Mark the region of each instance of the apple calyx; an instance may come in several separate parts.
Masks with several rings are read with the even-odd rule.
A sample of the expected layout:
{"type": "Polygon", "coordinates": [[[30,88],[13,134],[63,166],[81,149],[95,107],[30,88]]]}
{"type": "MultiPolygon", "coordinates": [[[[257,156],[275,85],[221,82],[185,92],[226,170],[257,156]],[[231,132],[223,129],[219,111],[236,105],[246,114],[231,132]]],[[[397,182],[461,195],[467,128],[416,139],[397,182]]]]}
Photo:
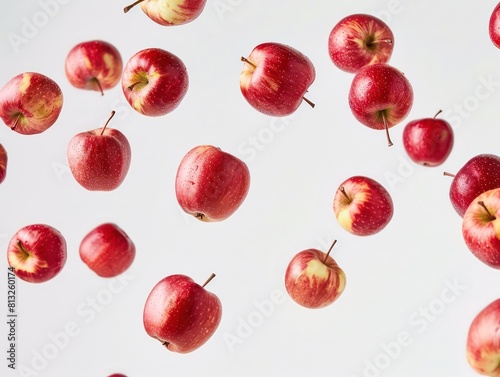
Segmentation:
{"type": "Polygon", "coordinates": [[[496,216],[493,215],[488,209],[483,201],[478,201],[477,204],[484,208],[488,216],[488,221],[492,221],[496,220],[496,216]]]}
{"type": "Polygon", "coordinates": [[[124,13],[126,13],[136,5],[140,3],[145,0],[138,0],[133,3],[129,5],[124,8],[124,13]]]}
{"type": "Polygon", "coordinates": [[[323,263],[327,263],[326,262],[329,256],[331,251],[337,242],[336,238],[332,243],[330,247],[327,252],[323,261],[323,263]]]}
{"type": "Polygon", "coordinates": [[[116,112],[113,109],[110,116],[103,127],[101,131],[100,136],[102,136],[107,126],[111,120],[114,116],[116,112]]]}
{"type": "MultiPolygon", "coordinates": [[[[240,57],[241,61],[250,65],[254,70],[257,66],[257,65],[250,61],[246,58],[242,56],[240,57]]],[[[311,101],[305,97],[303,95],[302,99],[309,105],[313,108],[315,107],[315,104],[311,101]]]]}
{"type": "Polygon", "coordinates": [[[389,147],[393,145],[392,141],[391,141],[389,133],[389,129],[385,113],[385,111],[383,111],[382,110],[381,115],[384,125],[385,131],[388,144],[389,147]]]}

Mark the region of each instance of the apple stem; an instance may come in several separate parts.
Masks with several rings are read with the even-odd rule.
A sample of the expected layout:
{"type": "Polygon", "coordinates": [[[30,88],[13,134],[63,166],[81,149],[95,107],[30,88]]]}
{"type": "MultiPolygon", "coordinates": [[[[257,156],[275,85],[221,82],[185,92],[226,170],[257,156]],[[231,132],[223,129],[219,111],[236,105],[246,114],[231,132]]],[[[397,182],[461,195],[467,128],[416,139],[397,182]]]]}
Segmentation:
{"type": "Polygon", "coordinates": [[[111,113],[110,117],[108,119],[103,127],[101,131],[100,136],[102,136],[106,128],[110,121],[113,117],[115,115],[115,111],[113,110],[111,113]]]}
{"type": "Polygon", "coordinates": [[[490,221],[492,221],[496,220],[496,218],[488,209],[483,201],[478,201],[477,204],[484,208],[488,215],[489,215],[490,219],[490,221]]]}
{"type": "Polygon", "coordinates": [[[455,174],[454,174],[447,172],[443,172],[443,175],[446,176],[451,177],[455,177],[455,174]]]}
{"type": "Polygon", "coordinates": [[[342,185],[339,189],[342,194],[346,197],[349,203],[351,203],[352,200],[351,199],[347,194],[344,187],[342,185]]]}
{"type": "Polygon", "coordinates": [[[324,263],[325,263],[329,256],[331,251],[336,243],[337,243],[337,240],[334,240],[326,254],[324,259],[323,262],[324,263]]]}
{"type": "Polygon", "coordinates": [[[19,113],[16,118],[15,123],[14,123],[12,127],[11,125],[11,130],[15,130],[15,129],[17,126],[20,118],[22,114],[20,113],[19,113]]]}
{"type": "Polygon", "coordinates": [[[124,13],[126,13],[132,8],[136,5],[140,3],[145,0],[138,0],[133,3],[129,5],[124,8],[124,13]]]}
{"type": "Polygon", "coordinates": [[[307,97],[302,97],[304,101],[308,104],[313,108],[315,107],[315,104],[311,101],[306,98],[307,97]]]}
{"type": "Polygon", "coordinates": [[[242,61],[250,65],[254,68],[256,68],[256,65],[250,61],[246,58],[242,56],[241,58],[241,62],[242,61]]]}
{"type": "Polygon", "coordinates": [[[205,287],[216,275],[213,273],[212,273],[202,286],[203,287],[205,287]]]}
{"type": "MultiPolygon", "coordinates": [[[[140,80],[142,81],[138,81],[131,85],[126,88],[131,91],[132,90],[133,90],[135,86],[141,83],[144,83],[144,81],[140,80]]],[[[147,85],[147,81],[146,79],[146,83],[147,85]]]]}
{"type": "Polygon", "coordinates": [[[442,112],[441,108],[434,116],[434,120],[441,112],[442,114],[442,112]]]}
{"type": "Polygon", "coordinates": [[[17,245],[19,249],[23,254],[24,259],[27,259],[30,255],[30,253],[26,249],[22,243],[21,240],[17,240],[17,245]]]}
{"type": "Polygon", "coordinates": [[[384,124],[386,134],[388,145],[389,147],[393,145],[392,141],[391,141],[389,133],[389,129],[388,124],[386,119],[385,114],[386,113],[382,112],[382,117],[384,124]]]}
{"type": "Polygon", "coordinates": [[[101,85],[98,79],[94,77],[92,80],[93,81],[94,81],[97,86],[99,91],[100,91],[102,97],[104,94],[104,93],[101,85]]]}

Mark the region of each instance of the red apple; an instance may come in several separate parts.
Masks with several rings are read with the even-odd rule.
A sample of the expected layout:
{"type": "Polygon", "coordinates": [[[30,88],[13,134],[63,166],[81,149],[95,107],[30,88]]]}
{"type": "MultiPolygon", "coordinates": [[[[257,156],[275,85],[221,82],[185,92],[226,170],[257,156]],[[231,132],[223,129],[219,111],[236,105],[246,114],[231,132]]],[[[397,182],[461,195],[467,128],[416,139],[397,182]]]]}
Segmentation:
{"type": "Polygon", "coordinates": [[[123,374],[121,374],[117,373],[119,374],[114,374],[107,377],[128,377],[123,374]]]}
{"type": "Polygon", "coordinates": [[[133,7],[139,3],[144,13],[152,20],[161,25],[168,26],[181,25],[192,21],[198,17],[202,12],[206,4],[206,0],[138,0],[123,9],[126,14],[132,7],[133,7]]]}
{"type": "Polygon", "coordinates": [[[298,253],[293,257],[288,266],[285,273],[285,286],[288,293],[293,300],[300,305],[309,308],[323,308],[333,303],[343,293],[346,283],[346,278],[344,272],[329,254],[336,241],[330,246],[330,250],[326,253],[316,249],[307,249],[298,253]]]}
{"type": "Polygon", "coordinates": [[[353,114],[358,121],[369,128],[386,131],[387,140],[390,147],[393,144],[390,138],[388,129],[396,125],[405,119],[412,107],[413,103],[413,90],[410,83],[403,73],[393,67],[383,63],[379,63],[365,66],[357,72],[351,84],[349,95],[349,105],[353,114]]]}
{"type": "Polygon", "coordinates": [[[5,180],[7,171],[8,156],[6,151],[2,144],[0,144],[0,183],[1,183],[5,180]]]}
{"type": "Polygon", "coordinates": [[[364,236],[376,234],[387,226],[393,215],[393,202],[391,197],[387,190],[378,182],[370,178],[363,176],[353,176],[344,181],[337,190],[334,197],[333,209],[336,217],[340,225],[349,232],[355,235],[364,236]]]}
{"type": "Polygon", "coordinates": [[[249,190],[250,182],[250,175],[248,167],[243,161],[219,148],[209,145],[200,145],[190,150],[183,158],[178,168],[175,184],[176,196],[179,204],[184,211],[202,221],[209,222],[221,221],[228,218],[238,209],[245,199],[249,190]]]}
{"type": "Polygon", "coordinates": [[[447,158],[451,152],[454,142],[454,136],[453,131],[449,123],[445,120],[436,118],[440,111],[432,118],[425,118],[411,121],[406,126],[403,132],[403,141],[405,150],[411,159],[416,163],[421,165],[434,167],[442,164],[447,158]]]}
{"type": "Polygon", "coordinates": [[[483,193],[473,200],[467,209],[463,217],[462,231],[465,242],[470,251],[481,261],[492,268],[500,269],[500,188],[496,188],[483,193]]]}
{"type": "Polygon", "coordinates": [[[82,89],[99,91],[102,95],[104,90],[110,89],[117,85],[121,77],[123,67],[121,55],[117,49],[111,44],[107,42],[99,40],[93,40],[80,43],[72,48],[67,56],[65,64],[65,72],[69,81],[74,87],[82,89]]]}
{"type": "Polygon", "coordinates": [[[144,327],[148,335],[158,340],[170,351],[180,353],[190,353],[206,343],[216,330],[220,322],[222,314],[222,306],[218,297],[205,289],[206,284],[216,275],[212,274],[203,285],[196,284],[190,277],[178,274],[168,276],[157,283],[150,293],[144,306],[143,319],[144,327]]]}
{"type": "Polygon", "coordinates": [[[496,299],[480,311],[472,321],[468,333],[466,343],[466,357],[471,367],[479,374],[492,377],[500,377],[500,299],[496,299]]]}
{"type": "Polygon", "coordinates": [[[387,63],[391,57],[394,45],[394,37],[392,32],[388,25],[378,18],[367,14],[353,14],[342,19],[337,23],[331,31],[328,42],[328,51],[331,59],[336,66],[342,70],[351,73],[355,73],[364,66],[379,63],[387,63]]]}
{"type": "Polygon", "coordinates": [[[110,191],[119,187],[124,180],[128,172],[131,159],[131,150],[130,145],[125,135],[118,130],[106,127],[115,113],[114,110],[104,127],[80,133],[74,136],[70,141],[67,148],[67,158],[69,167],[74,177],[79,184],[87,190],[96,191],[110,191]]]}
{"type": "Polygon", "coordinates": [[[498,48],[500,48],[500,3],[495,6],[490,16],[489,23],[489,34],[490,38],[494,45],[498,48]]]}
{"type": "Polygon", "coordinates": [[[447,172],[443,173],[448,176],[452,176],[453,180],[450,186],[449,195],[452,206],[462,218],[466,210],[473,200],[482,193],[494,188],[500,187],[500,157],[492,154],[480,154],[473,157],[465,163],[459,171],[454,175],[447,172]]]}
{"type": "Polygon", "coordinates": [[[48,225],[42,224],[33,224],[22,228],[12,237],[8,246],[7,254],[8,264],[13,269],[16,276],[25,281],[32,283],[40,283],[45,282],[55,277],[61,271],[65,264],[67,256],[67,248],[65,239],[58,230],[48,225]]]}
{"type": "Polygon", "coordinates": [[[93,271],[98,275],[102,277],[114,277],[119,275],[129,268],[134,259],[136,251],[135,245],[124,231],[114,223],[104,223],[91,230],[83,239],[79,248],[79,254],[83,262],[93,271]]]}
{"type": "Polygon", "coordinates": [[[34,72],[27,72],[18,75],[11,79],[0,91],[0,116],[5,124],[13,130],[21,134],[28,135],[42,133],[53,125],[59,117],[63,103],[63,95],[61,90],[57,83],[48,77],[42,74],[34,72]]]}
{"type": "Polygon", "coordinates": [[[240,88],[244,97],[252,107],[267,115],[276,116],[286,116],[292,114],[304,100],[314,107],[310,101],[303,97],[315,78],[315,69],[311,61],[304,54],[289,46],[278,43],[261,43],[255,47],[247,58],[241,58],[244,63],[243,69],[240,75],[240,88]]]}
{"type": "Polygon", "coordinates": [[[171,112],[178,106],[184,97],[187,91],[189,83],[187,69],[183,62],[175,55],[167,51],[157,48],[149,48],[140,51],[131,57],[124,69],[122,77],[122,88],[125,96],[130,105],[138,112],[144,115],[151,116],[161,116],[171,112]]]}

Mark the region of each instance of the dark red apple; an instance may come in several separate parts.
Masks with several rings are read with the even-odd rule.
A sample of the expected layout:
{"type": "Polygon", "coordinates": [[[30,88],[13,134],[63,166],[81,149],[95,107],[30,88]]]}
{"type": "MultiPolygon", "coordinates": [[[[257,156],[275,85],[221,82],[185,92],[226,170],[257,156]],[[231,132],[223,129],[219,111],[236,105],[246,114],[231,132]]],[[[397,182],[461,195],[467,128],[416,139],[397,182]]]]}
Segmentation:
{"type": "Polygon", "coordinates": [[[243,161],[219,148],[209,145],[201,145],[192,149],[184,156],[178,168],[175,184],[176,197],[180,206],[185,212],[194,216],[201,221],[212,222],[225,220],[239,208],[245,199],[249,190],[250,182],[250,173],[248,167],[243,161]]]}
{"type": "Polygon", "coordinates": [[[135,258],[136,250],[135,245],[125,232],[120,227],[113,223],[104,223],[91,230],[83,239],[79,248],[79,255],[83,262],[93,271],[98,275],[102,277],[114,277],[119,275],[129,268],[135,258]]]}
{"type": "Polygon", "coordinates": [[[455,175],[447,172],[443,174],[454,177],[450,186],[449,195],[452,205],[456,212],[462,217],[472,201],[482,193],[494,188],[500,187],[500,157],[492,154],[480,154],[473,157],[465,163],[459,171],[455,175]]]}
{"type": "Polygon", "coordinates": [[[178,274],[168,276],[157,283],[150,293],[144,306],[143,317],[144,327],[148,335],[158,340],[170,351],[180,353],[188,353],[195,350],[207,342],[215,332],[220,322],[222,314],[222,305],[218,297],[205,289],[206,284],[215,276],[214,274],[201,286],[187,276],[178,274]]]}
{"type": "Polygon", "coordinates": [[[489,23],[489,35],[492,42],[497,48],[500,48],[500,3],[499,2],[494,8],[490,16],[489,23]]]}
{"type": "Polygon", "coordinates": [[[388,25],[380,19],[371,15],[365,14],[352,14],[340,20],[331,31],[328,40],[328,52],[333,63],[342,70],[351,73],[355,73],[364,66],[379,63],[387,63],[391,57],[394,45],[394,36],[388,25]]]}
{"type": "Polygon", "coordinates": [[[402,72],[387,64],[380,63],[365,66],[358,71],[355,75],[351,85],[348,99],[350,108],[353,114],[358,121],[367,127],[378,130],[385,130],[389,147],[393,144],[389,135],[389,129],[403,121],[409,113],[413,104],[413,90],[411,84],[402,72]]]}
{"type": "Polygon", "coordinates": [[[454,134],[450,124],[446,121],[442,119],[436,118],[440,111],[432,118],[426,118],[414,120],[407,124],[403,132],[403,141],[404,147],[408,155],[415,163],[433,167],[441,165],[448,157],[452,150],[454,142],[454,134]]]}
{"type": "Polygon", "coordinates": [[[6,151],[2,144],[0,144],[0,183],[1,183],[5,180],[7,172],[8,156],[6,151]]]}
{"type": "Polygon", "coordinates": [[[123,133],[116,129],[106,128],[109,122],[115,113],[114,110],[104,127],[80,133],[74,136],[70,141],[67,148],[67,158],[70,170],[78,183],[87,190],[96,191],[110,191],[119,187],[125,179],[129,169],[131,158],[131,150],[130,145],[126,137],[123,133]]]}
{"type": "Polygon", "coordinates": [[[241,58],[244,63],[243,69],[240,75],[240,88],[243,95],[249,104],[257,110],[267,115],[274,116],[286,116],[292,114],[304,100],[314,107],[313,103],[303,97],[315,79],[315,68],[309,58],[294,48],[280,43],[268,42],[255,47],[247,58],[241,58]]]}

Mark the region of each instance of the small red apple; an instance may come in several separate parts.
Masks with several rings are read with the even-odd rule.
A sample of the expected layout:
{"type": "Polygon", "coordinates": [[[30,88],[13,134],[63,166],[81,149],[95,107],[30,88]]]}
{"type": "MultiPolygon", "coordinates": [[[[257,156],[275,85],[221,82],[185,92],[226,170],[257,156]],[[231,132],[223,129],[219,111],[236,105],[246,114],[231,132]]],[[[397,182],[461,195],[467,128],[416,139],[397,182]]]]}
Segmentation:
{"type": "Polygon", "coordinates": [[[314,107],[313,103],[306,99],[304,95],[315,79],[315,69],[311,61],[304,54],[289,46],[278,43],[268,42],[256,46],[247,58],[240,58],[244,63],[243,69],[240,75],[240,88],[243,95],[249,104],[257,110],[267,115],[276,116],[286,116],[292,114],[304,100],[314,107]]]}
{"type": "Polygon", "coordinates": [[[288,266],[285,273],[285,286],[288,293],[293,300],[300,305],[309,308],[323,308],[331,304],[343,293],[346,283],[346,278],[344,272],[330,255],[332,249],[336,242],[335,240],[326,254],[318,249],[307,249],[298,253],[293,257],[288,266]]]}
{"type": "Polygon", "coordinates": [[[432,118],[425,118],[411,121],[406,126],[403,132],[403,141],[405,150],[414,163],[433,167],[441,165],[448,157],[453,147],[454,141],[454,137],[453,130],[448,122],[442,119],[436,118],[440,111],[432,118]]]}
{"type": "Polygon", "coordinates": [[[34,72],[27,72],[18,75],[11,79],[0,91],[0,117],[6,125],[16,132],[26,135],[37,134],[43,132],[49,128],[55,123],[59,116],[63,105],[63,94],[58,84],[48,77],[42,74],[34,72]]]}
{"type": "Polygon", "coordinates": [[[1,183],[5,180],[7,172],[7,170],[8,156],[6,151],[2,144],[0,144],[0,183],[1,183]]]}
{"type": "Polygon", "coordinates": [[[180,353],[190,353],[206,343],[216,330],[220,322],[222,314],[222,306],[218,297],[204,288],[215,275],[213,273],[203,285],[196,284],[190,277],[178,274],[168,276],[157,283],[150,293],[144,306],[143,317],[144,327],[148,335],[158,340],[170,351],[180,353]]]}
{"type": "Polygon", "coordinates": [[[79,255],[83,262],[93,271],[98,275],[102,277],[114,277],[119,275],[129,268],[135,257],[136,249],[134,243],[122,229],[115,224],[111,223],[104,223],[91,230],[83,239],[79,248],[79,255]]]}
{"type": "Polygon", "coordinates": [[[328,42],[328,49],[331,60],[337,67],[344,71],[351,73],[355,73],[364,66],[379,63],[387,63],[391,57],[394,45],[394,36],[391,30],[387,24],[378,18],[367,14],[353,14],[342,19],[337,23],[331,31],[328,42]]]}
{"type": "Polygon", "coordinates": [[[118,130],[106,127],[115,113],[114,110],[104,127],[80,133],[74,136],[70,141],[67,148],[67,158],[70,170],[78,183],[87,190],[96,191],[110,191],[119,187],[124,180],[128,172],[131,159],[131,150],[130,145],[125,135],[118,130]]]}
{"type": "Polygon", "coordinates": [[[99,40],[93,40],[84,42],[78,44],[71,49],[66,58],[65,67],[65,72],[69,81],[74,87],[82,89],[99,91],[102,95],[103,91],[114,87],[119,83],[121,76],[123,67],[121,55],[115,46],[107,42],[99,40]]]}
{"type": "Polygon", "coordinates": [[[447,172],[443,174],[454,178],[450,186],[449,195],[452,205],[456,212],[462,217],[472,201],[482,193],[495,188],[500,187],[500,157],[492,154],[479,154],[468,160],[459,170],[455,175],[447,172]]]}
{"type": "Polygon", "coordinates": [[[168,26],[181,25],[192,21],[200,16],[206,4],[206,0],[138,0],[123,9],[125,13],[126,13],[137,4],[140,4],[142,11],[152,20],[161,25],[168,26]]]}
{"type": "Polygon", "coordinates": [[[496,188],[483,193],[473,200],[467,209],[463,217],[462,231],[465,242],[470,251],[481,261],[492,268],[500,269],[500,188],[496,188]]]}
{"type": "Polygon", "coordinates": [[[388,143],[389,146],[393,145],[389,135],[388,129],[398,124],[405,119],[412,107],[413,103],[413,90],[410,83],[403,73],[388,64],[379,63],[365,66],[356,73],[350,87],[349,98],[349,105],[354,116],[360,123],[370,128],[380,130],[385,130],[388,143]]]}
{"type": "Polygon", "coordinates": [[[16,276],[25,281],[32,283],[40,283],[45,282],[55,277],[61,271],[65,264],[67,256],[67,248],[65,239],[58,230],[48,225],[42,224],[33,224],[22,228],[12,237],[8,246],[7,254],[8,264],[13,269],[16,276]]]}
{"type": "Polygon", "coordinates": [[[187,68],[179,57],[167,51],[157,48],[148,48],[138,52],[130,58],[125,67],[122,76],[122,89],[126,99],[133,109],[142,114],[148,116],[161,116],[170,113],[180,104],[188,89],[189,82],[187,68]]]}
{"type": "Polygon", "coordinates": [[[500,3],[494,7],[494,8],[490,16],[489,23],[489,35],[492,42],[497,48],[500,48],[500,3]]]}
{"type": "Polygon", "coordinates": [[[243,161],[219,148],[209,145],[200,145],[190,150],[183,158],[178,168],[175,184],[176,196],[179,204],[184,211],[202,221],[209,222],[221,221],[228,218],[238,209],[245,199],[249,190],[250,182],[250,175],[248,167],[243,161]]]}
{"type": "Polygon", "coordinates": [[[339,187],[335,193],[333,207],[335,215],[340,225],[349,232],[355,235],[364,236],[376,234],[387,226],[393,216],[393,202],[391,197],[387,190],[379,183],[371,178],[363,176],[353,176],[344,181],[339,187]]]}
{"type": "Polygon", "coordinates": [[[496,377],[500,376],[500,299],[496,299],[480,311],[475,317],[471,323],[468,333],[466,343],[466,355],[468,362],[473,369],[478,373],[485,376],[496,377]]]}

